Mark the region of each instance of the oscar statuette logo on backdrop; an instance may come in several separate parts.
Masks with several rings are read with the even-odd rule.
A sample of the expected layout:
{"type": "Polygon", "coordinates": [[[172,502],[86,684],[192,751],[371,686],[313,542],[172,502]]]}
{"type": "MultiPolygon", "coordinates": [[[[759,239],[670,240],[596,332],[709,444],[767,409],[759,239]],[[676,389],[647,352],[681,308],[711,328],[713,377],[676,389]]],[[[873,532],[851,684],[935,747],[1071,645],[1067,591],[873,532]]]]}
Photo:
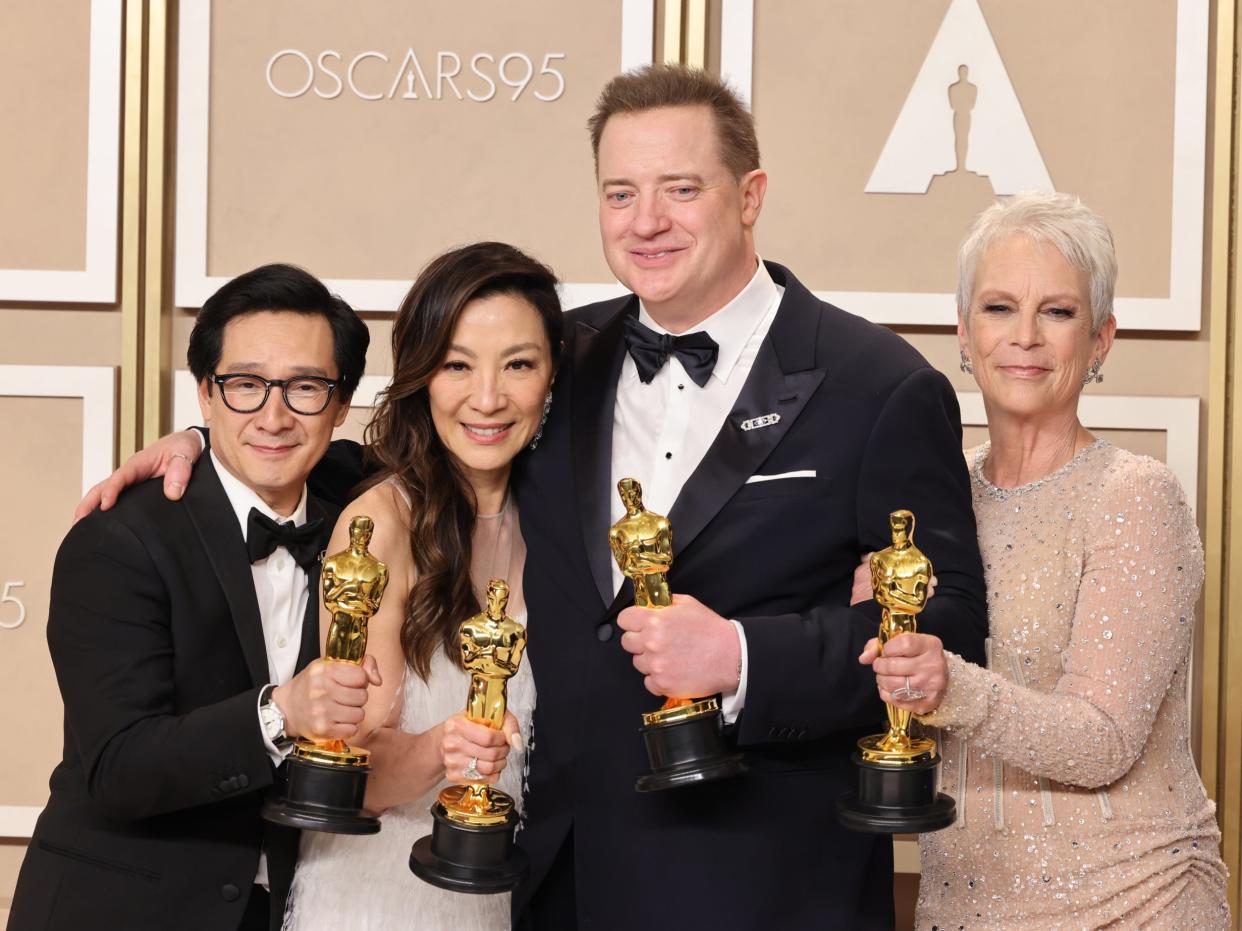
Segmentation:
{"type": "Polygon", "coordinates": [[[1011,195],[1023,190],[1054,190],[1054,186],[987,23],[977,0],[953,0],[900,112],[865,188],[868,193],[927,193],[936,182],[951,184],[966,174],[989,181],[995,195],[1011,195]]]}

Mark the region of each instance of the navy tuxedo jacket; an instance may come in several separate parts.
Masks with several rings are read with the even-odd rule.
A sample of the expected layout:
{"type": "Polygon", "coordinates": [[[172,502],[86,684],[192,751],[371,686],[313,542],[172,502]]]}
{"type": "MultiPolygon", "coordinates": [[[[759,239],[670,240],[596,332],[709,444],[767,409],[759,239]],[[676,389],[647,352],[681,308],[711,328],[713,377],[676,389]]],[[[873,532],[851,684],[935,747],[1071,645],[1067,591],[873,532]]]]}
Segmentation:
{"type": "MultiPolygon", "coordinates": [[[[258,809],[276,774],[262,739],[257,713],[258,692],[270,679],[262,626],[246,549],[239,524],[209,457],[201,458],[181,502],[165,500],[160,479],[129,490],[109,512],[95,512],[71,528],[58,553],[52,582],[48,640],[65,708],[63,759],[51,776],[49,802],[39,818],[17,883],[9,929],[236,929],[255,878],[261,846],[267,850],[274,922],[278,925],[292,876],[299,833],[263,823],[258,809]]],[[[304,619],[298,669],[319,655],[317,572],[304,619]]],[[[325,544],[337,514],[311,497],[307,516],[324,518],[325,544]]]]}
{"type": "Polygon", "coordinates": [[[532,879],[514,894],[518,918],[571,830],[578,924],[582,929],[685,928],[892,928],[892,847],[888,838],[849,833],[834,821],[835,800],[856,782],[851,756],[858,736],[885,730],[873,673],[856,658],[879,627],[877,606],[847,607],[860,554],[890,545],[889,511],[906,507],[916,514],[915,542],[932,560],[940,584],[918,623],[966,658],[981,663],[987,626],[984,587],[956,400],[947,380],[893,333],[815,299],[785,267],[767,264],[784,297],[735,406],[670,511],[675,555],[670,578],[673,592],[689,594],[745,628],[749,660],[746,704],[730,736],[750,763],[747,776],[649,795],[634,792],[634,780],[649,768],[639,731],[641,713],[659,707],[621,645],[615,615],[633,600],[630,582],[614,594],[607,534],[615,491],[610,474],[614,400],[624,354],[623,319],[638,312],[634,296],[580,308],[567,315],[567,353],[555,382],[552,412],[538,448],[520,461],[514,480],[526,546],[525,596],[530,622],[529,656],[538,688],[525,827],[518,838],[532,858],[532,879]],[[815,476],[746,483],[748,477],[812,470],[815,476]],[[774,424],[742,430],[742,423],[774,414],[774,424]]]}

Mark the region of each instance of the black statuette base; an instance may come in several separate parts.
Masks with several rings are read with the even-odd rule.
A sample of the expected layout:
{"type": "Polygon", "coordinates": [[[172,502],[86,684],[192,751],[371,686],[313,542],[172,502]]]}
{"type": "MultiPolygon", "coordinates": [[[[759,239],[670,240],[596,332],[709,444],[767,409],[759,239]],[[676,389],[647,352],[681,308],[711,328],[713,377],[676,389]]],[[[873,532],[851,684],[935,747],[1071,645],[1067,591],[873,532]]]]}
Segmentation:
{"type": "Polygon", "coordinates": [[[409,867],[417,877],[437,887],[457,892],[477,894],[493,894],[511,890],[529,875],[529,857],[512,841],[518,817],[512,812],[503,824],[488,826],[473,826],[456,823],[448,819],[437,801],[430,809],[434,819],[432,834],[415,841],[410,854],[409,867]]]}
{"type": "Polygon", "coordinates": [[[722,778],[734,777],[747,772],[741,753],[731,752],[722,737],[722,714],[718,711],[677,721],[647,725],[641,729],[644,738],[652,772],[639,778],[636,783],[636,791],[647,792],[682,787],[722,778]]]}
{"type": "Polygon", "coordinates": [[[286,761],[287,781],[283,796],[264,802],[261,815],[267,821],[293,828],[341,834],[366,835],[380,832],[379,818],[361,814],[369,766],[331,766],[292,757],[286,761]]]}
{"type": "Polygon", "coordinates": [[[956,805],[951,797],[938,791],[939,758],[935,758],[900,767],[867,762],[856,752],[852,758],[859,775],[857,791],[843,795],[837,799],[837,818],[845,828],[858,832],[887,834],[929,832],[949,827],[956,819],[956,805]]]}

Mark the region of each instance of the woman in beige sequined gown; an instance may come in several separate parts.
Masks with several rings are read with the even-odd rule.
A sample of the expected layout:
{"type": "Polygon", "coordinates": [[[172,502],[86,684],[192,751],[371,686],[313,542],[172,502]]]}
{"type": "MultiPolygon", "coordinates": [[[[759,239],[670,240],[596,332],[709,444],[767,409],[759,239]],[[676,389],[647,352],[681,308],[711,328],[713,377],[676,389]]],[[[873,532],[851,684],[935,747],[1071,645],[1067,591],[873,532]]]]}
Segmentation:
{"type": "Polygon", "coordinates": [[[1199,779],[1190,750],[1187,682],[1195,609],[1203,578],[1203,555],[1193,514],[1176,479],[1163,464],[1095,439],[1076,418],[1080,390],[1098,377],[1116,328],[1111,311],[1116,266],[1110,233],[1101,219],[1067,195],[1029,194],[985,210],[964,242],[960,258],[959,327],[964,370],[972,370],[984,397],[991,441],[967,453],[988,591],[990,638],[986,670],[943,652],[936,637],[918,634],[895,638],[875,664],[881,698],[908,682],[925,697],[897,704],[921,713],[924,723],[941,728],[942,787],[958,801],[957,824],[921,837],[921,881],[916,924],[919,929],[1102,928],[1221,929],[1230,927],[1214,808],[1199,779]]]}

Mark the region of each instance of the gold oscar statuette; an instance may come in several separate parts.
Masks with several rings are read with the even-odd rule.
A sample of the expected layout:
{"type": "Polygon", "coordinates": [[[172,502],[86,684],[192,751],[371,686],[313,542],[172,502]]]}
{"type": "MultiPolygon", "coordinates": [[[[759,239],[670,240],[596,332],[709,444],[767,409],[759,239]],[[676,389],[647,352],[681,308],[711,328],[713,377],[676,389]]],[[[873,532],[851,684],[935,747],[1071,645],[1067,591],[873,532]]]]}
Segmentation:
{"type": "MultiPolygon", "coordinates": [[[[954,799],[938,791],[939,759],[934,739],[910,734],[911,711],[885,704],[888,731],[859,739],[854,761],[859,773],[858,789],[838,799],[838,819],[849,829],[870,833],[916,833],[941,829],[952,823],[956,815],[954,799]]],[[[931,562],[913,543],[915,516],[905,509],[890,512],[891,546],[871,554],[870,567],[874,599],[882,610],[878,637],[881,649],[896,637],[917,631],[917,616],[925,607],[933,570],[931,562]]]]}
{"type": "MultiPolygon", "coordinates": [[[[297,828],[349,834],[375,834],[380,828],[379,819],[362,813],[370,754],[365,748],[353,748],[339,738],[298,737],[286,763],[287,779],[283,797],[266,802],[263,808],[264,819],[297,828]]],[[[323,560],[320,577],[324,605],[332,616],[323,657],[328,661],[361,664],[366,653],[368,621],[380,607],[389,576],[387,566],[368,551],[375,524],[370,517],[358,515],[349,524],[350,547],[323,560]]]]}
{"type": "MultiPolygon", "coordinates": [[[[361,664],[366,653],[368,620],[378,611],[389,578],[388,567],[367,550],[375,527],[368,516],[355,516],[350,523],[350,544],[348,549],[325,558],[320,572],[323,602],[331,617],[323,658],[330,661],[361,664]]],[[[298,738],[292,752],[293,758],[332,765],[366,765],[370,752],[362,748],[350,748],[344,740],[333,738],[298,738]]]]}
{"type": "MultiPolygon", "coordinates": [[[[526,644],[526,629],[505,613],[510,590],[504,580],[496,579],[489,582],[487,607],[485,611],[465,621],[459,631],[462,665],[471,676],[466,711],[468,719],[495,729],[502,729],[506,710],[506,681],[517,673],[526,644]]],[[[513,800],[503,791],[485,784],[470,783],[447,787],[439,795],[439,802],[449,820],[465,825],[487,825],[503,823],[513,810],[513,800]]]]}
{"type": "MultiPolygon", "coordinates": [[[[668,696],[660,709],[642,714],[644,738],[653,771],[640,777],[635,785],[639,791],[661,790],[739,774],[745,770],[739,754],[729,752],[722,739],[723,724],[717,697],[700,698],[668,696]]],[[[673,562],[672,528],[668,518],[644,508],[641,484],[628,476],[616,485],[626,513],[609,530],[609,547],[623,575],[633,583],[635,606],[659,611],[673,604],[668,576],[673,562]]]]}
{"type": "MultiPolygon", "coordinates": [[[[527,854],[512,843],[517,820],[513,798],[498,788],[478,781],[445,787],[432,807],[433,833],[416,841],[410,854],[409,868],[422,879],[439,887],[461,892],[492,893],[510,890],[529,872],[527,854]]],[[[526,628],[505,613],[511,589],[504,579],[492,579],[488,585],[486,610],[464,621],[458,629],[461,665],[471,675],[465,711],[468,719],[499,731],[506,716],[507,680],[518,673],[527,641],[526,628]]]]}
{"type": "MultiPolygon", "coordinates": [[[[931,562],[913,543],[914,514],[906,510],[897,510],[890,515],[892,546],[871,554],[870,567],[874,599],[881,607],[881,622],[878,638],[882,649],[892,638],[917,631],[917,616],[925,607],[932,570],[931,562]]],[[[885,734],[866,737],[860,740],[858,745],[864,761],[905,766],[935,757],[936,743],[928,737],[912,737],[909,731],[912,712],[885,704],[889,728],[885,734]]]]}

